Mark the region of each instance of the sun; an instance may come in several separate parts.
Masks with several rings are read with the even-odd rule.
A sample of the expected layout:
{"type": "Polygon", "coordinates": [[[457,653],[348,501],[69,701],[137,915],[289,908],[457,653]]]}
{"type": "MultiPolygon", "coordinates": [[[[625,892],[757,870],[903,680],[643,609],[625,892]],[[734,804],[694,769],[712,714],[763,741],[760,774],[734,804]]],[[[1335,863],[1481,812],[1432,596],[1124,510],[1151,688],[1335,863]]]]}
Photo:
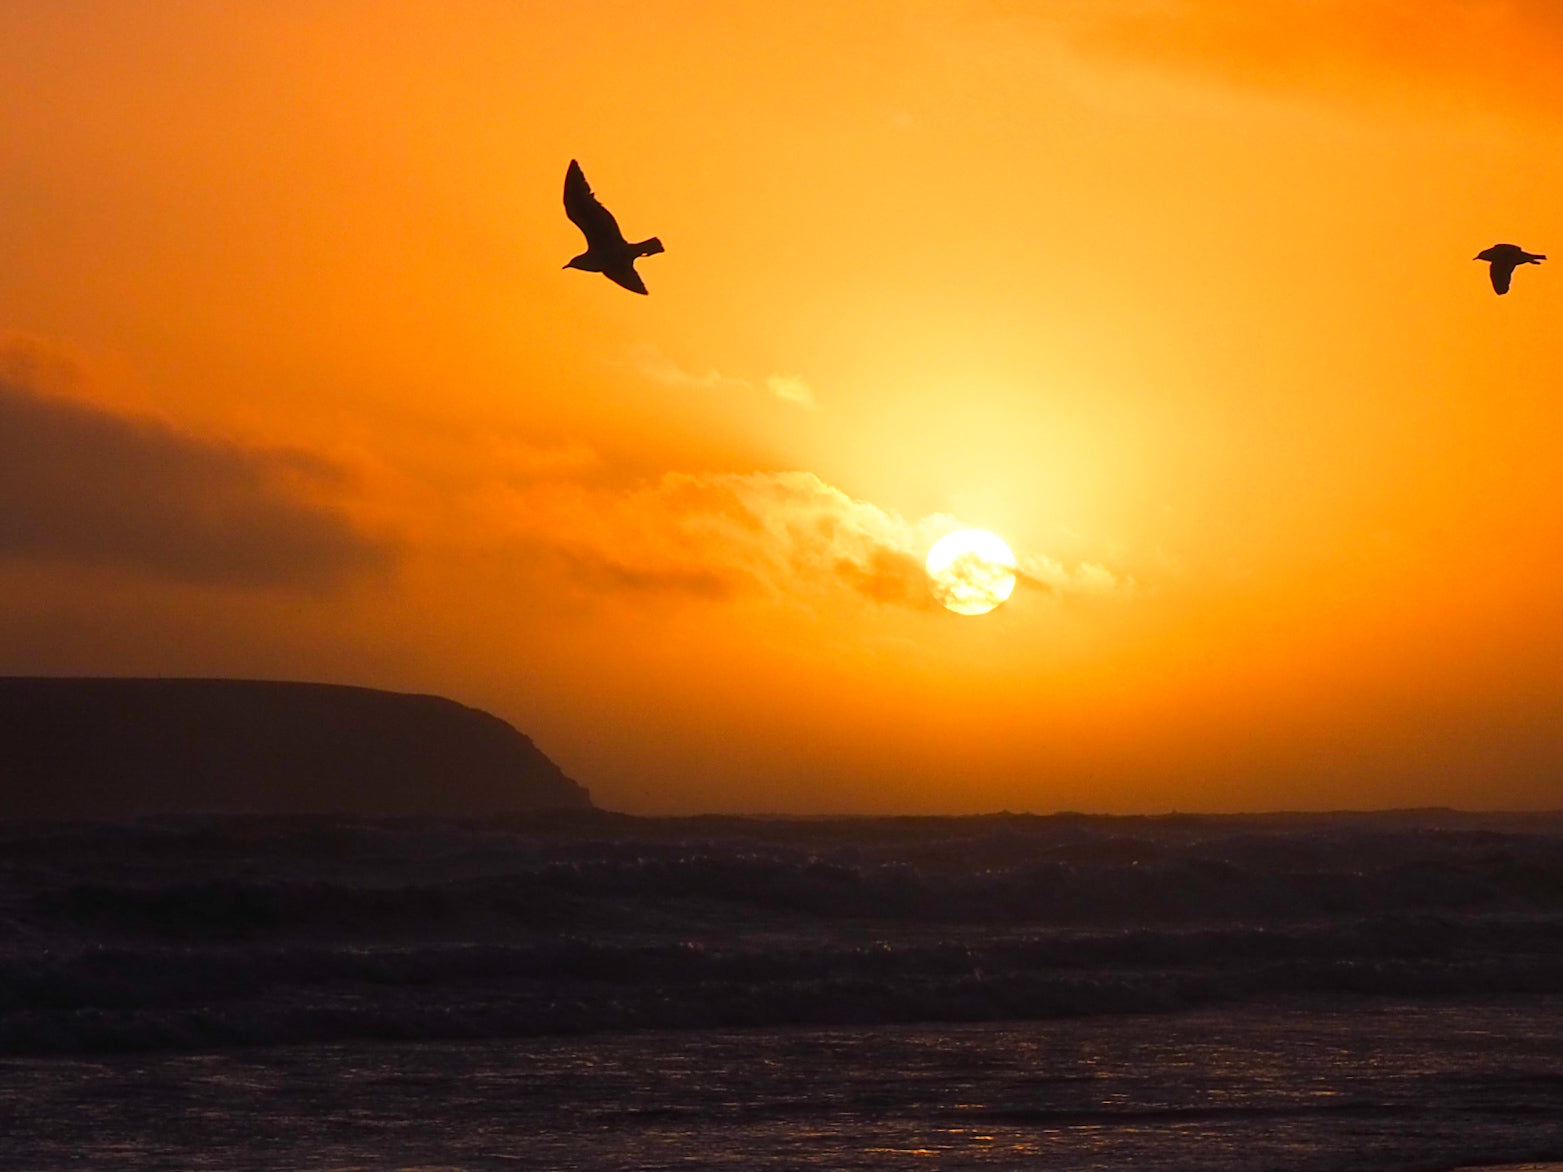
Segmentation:
{"type": "Polygon", "coordinates": [[[931,593],[943,606],[959,614],[974,615],[988,613],[1009,598],[1016,583],[1016,558],[1007,544],[993,533],[975,529],[963,529],[951,533],[938,540],[929,551],[925,564],[931,593]]]}

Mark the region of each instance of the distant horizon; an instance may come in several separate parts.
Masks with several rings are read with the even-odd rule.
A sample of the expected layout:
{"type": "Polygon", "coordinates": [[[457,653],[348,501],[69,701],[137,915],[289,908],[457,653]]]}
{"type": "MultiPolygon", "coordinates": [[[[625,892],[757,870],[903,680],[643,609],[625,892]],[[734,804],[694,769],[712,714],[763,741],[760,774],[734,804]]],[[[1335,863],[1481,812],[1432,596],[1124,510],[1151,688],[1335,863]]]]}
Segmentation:
{"type": "MultiPolygon", "coordinates": [[[[150,817],[352,817],[411,819],[425,817],[466,818],[603,814],[649,820],[724,818],[787,821],[880,819],[1080,818],[1084,819],[1281,818],[1432,816],[1443,815],[1462,818],[1546,817],[1563,816],[1563,807],[1508,808],[1443,806],[1214,809],[1188,809],[1095,811],[1087,809],[895,810],[857,810],[791,811],[780,809],[630,811],[595,804],[577,809],[557,808],[497,810],[489,814],[454,814],[432,815],[381,813],[370,811],[322,811],[306,813],[247,814],[194,810],[150,817]]],[[[107,675],[77,676],[0,676],[0,685],[10,680],[28,680],[269,684],[344,689],[441,700],[491,716],[486,710],[451,697],[430,693],[405,693],[329,681],[235,677],[128,676],[107,675]]],[[[511,724],[512,729],[531,740],[527,733],[511,724]]]]}

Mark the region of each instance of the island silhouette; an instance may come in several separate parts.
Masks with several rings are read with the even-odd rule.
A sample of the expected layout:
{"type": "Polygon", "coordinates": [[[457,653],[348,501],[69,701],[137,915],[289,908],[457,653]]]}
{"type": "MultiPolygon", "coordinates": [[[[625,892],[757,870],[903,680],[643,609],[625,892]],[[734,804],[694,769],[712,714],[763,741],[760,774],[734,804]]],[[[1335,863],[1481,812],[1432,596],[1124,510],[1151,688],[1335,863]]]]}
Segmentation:
{"type": "Polygon", "coordinates": [[[590,796],[525,736],[500,718],[445,698],[330,684],[254,680],[0,677],[0,819],[102,819],[192,813],[243,814],[479,815],[551,808],[591,808],[590,796]]]}

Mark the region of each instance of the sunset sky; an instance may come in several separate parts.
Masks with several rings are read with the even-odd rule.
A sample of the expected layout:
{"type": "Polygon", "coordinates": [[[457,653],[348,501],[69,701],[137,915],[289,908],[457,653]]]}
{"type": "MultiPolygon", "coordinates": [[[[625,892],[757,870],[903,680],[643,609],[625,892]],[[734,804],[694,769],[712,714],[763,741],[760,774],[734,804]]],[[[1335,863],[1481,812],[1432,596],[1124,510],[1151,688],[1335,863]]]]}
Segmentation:
{"type": "Polygon", "coordinates": [[[0,674],[214,675],[316,680],[442,694],[509,719],[606,807],[640,813],[1266,810],[1429,805],[1563,807],[1563,12],[1553,0],[706,0],[426,2],[7,0],[0,16],[0,674]],[[921,564],[935,538],[966,525],[1002,535],[1023,571],[1013,597],[987,616],[958,616],[932,601],[921,564]],[[561,265],[583,247],[560,202],[572,157],[631,238],[659,235],[667,252],[639,262],[648,298],[561,265]],[[1495,297],[1475,253],[1500,240],[1556,256],[1495,297]]]}

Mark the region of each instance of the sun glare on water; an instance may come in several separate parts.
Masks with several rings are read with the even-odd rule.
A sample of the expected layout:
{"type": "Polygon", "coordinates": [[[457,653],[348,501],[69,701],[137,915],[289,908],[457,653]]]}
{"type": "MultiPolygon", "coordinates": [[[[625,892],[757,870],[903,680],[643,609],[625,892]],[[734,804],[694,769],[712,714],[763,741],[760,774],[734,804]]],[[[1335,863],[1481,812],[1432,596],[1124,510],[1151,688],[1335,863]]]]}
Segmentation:
{"type": "Polygon", "coordinates": [[[994,533],[975,529],[965,529],[950,533],[936,542],[929,551],[925,564],[931,593],[946,608],[958,614],[977,615],[991,611],[1009,598],[1016,583],[1016,558],[1006,543],[994,533]]]}

